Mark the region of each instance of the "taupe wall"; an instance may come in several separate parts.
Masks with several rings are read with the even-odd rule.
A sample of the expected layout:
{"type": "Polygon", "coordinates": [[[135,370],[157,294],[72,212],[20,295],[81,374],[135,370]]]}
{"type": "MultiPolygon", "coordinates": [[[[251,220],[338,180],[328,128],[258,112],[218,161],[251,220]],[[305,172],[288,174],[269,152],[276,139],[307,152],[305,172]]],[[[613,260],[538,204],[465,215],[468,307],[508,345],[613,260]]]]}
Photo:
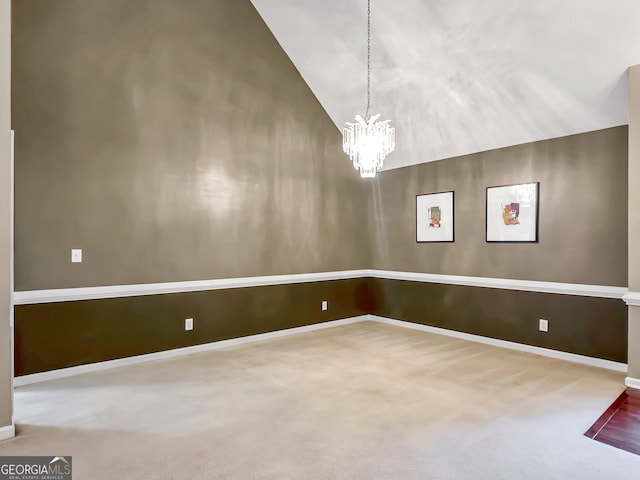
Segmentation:
{"type": "Polygon", "coordinates": [[[628,284],[629,290],[633,292],[640,292],[640,209],[636,207],[640,204],[640,77],[640,64],[630,68],[628,72],[629,84],[629,105],[628,168],[628,199],[629,203],[628,218],[629,230],[628,234],[629,244],[629,261],[628,284]]]}
{"type": "MultiPolygon", "coordinates": [[[[629,195],[628,203],[629,239],[629,274],[628,283],[630,292],[640,292],[640,211],[638,207],[640,203],[640,65],[629,68],[629,166],[628,173],[629,195]]],[[[629,306],[629,315],[628,376],[640,380],[640,306],[629,306]]]]}
{"type": "MultiPolygon", "coordinates": [[[[339,133],[248,0],[138,0],[23,0],[14,3],[12,122],[16,133],[16,290],[22,290],[173,281],[367,268],[620,286],[627,285],[627,127],[621,127],[383,172],[373,183],[362,181],[342,153],[339,133]],[[535,181],[541,184],[539,244],[485,244],[484,237],[485,186],[535,181]],[[415,239],[415,194],[456,190],[456,242],[452,244],[416,244],[415,239]],[[70,248],[84,249],[84,263],[70,264],[70,248]]],[[[593,310],[589,299],[578,304],[592,315],[581,324],[570,297],[557,304],[548,337],[537,339],[535,331],[539,295],[457,288],[466,313],[493,305],[496,294],[511,307],[500,331],[494,312],[487,312],[471,326],[467,317],[428,317],[430,298],[446,307],[452,297],[432,286],[373,281],[380,303],[374,308],[351,305],[322,317],[315,295],[325,287],[315,285],[281,288],[270,304],[273,290],[260,290],[256,301],[271,305],[273,316],[243,311],[253,297],[239,298],[234,292],[124,299],[24,307],[17,309],[18,373],[28,373],[271,330],[369,312],[623,361],[624,311],[606,299],[593,310]],[[199,307],[205,333],[184,337],[182,323],[189,306],[199,307]],[[43,356],[37,346],[55,336],[66,348],[43,356]],[[593,336],[607,316],[610,322],[605,344],[593,336]],[[221,315],[216,303],[241,309],[221,315]],[[164,315],[158,332],[147,321],[164,315]],[[130,330],[139,335],[134,343],[127,341],[130,330]],[[581,344],[570,344],[576,331],[581,344]],[[555,315],[566,320],[558,329],[555,315]],[[68,330],[81,333],[69,339],[68,330]]]]}
{"type": "Polygon", "coordinates": [[[13,3],[13,124],[16,134],[16,290],[23,290],[189,280],[366,268],[368,261],[366,237],[366,189],[342,152],[338,131],[248,0],[137,0],[24,0],[13,3]],[[84,249],[84,263],[70,264],[70,248],[84,249]]]}
{"type": "Polygon", "coordinates": [[[628,377],[636,379],[640,379],[640,307],[636,306],[628,306],[628,377]]]}
{"type": "Polygon", "coordinates": [[[618,286],[627,286],[627,126],[517,146],[384,172],[379,175],[373,187],[370,231],[375,241],[372,266],[376,269],[618,286]],[[539,244],[489,244],[485,242],[485,202],[486,186],[540,181],[540,207],[539,244]],[[415,243],[415,194],[455,190],[455,243],[433,244],[415,243]]]}
{"type": "Polygon", "coordinates": [[[11,336],[10,323],[11,294],[11,178],[10,155],[10,111],[11,23],[11,0],[0,0],[0,428],[11,424],[12,406],[11,336]]]}

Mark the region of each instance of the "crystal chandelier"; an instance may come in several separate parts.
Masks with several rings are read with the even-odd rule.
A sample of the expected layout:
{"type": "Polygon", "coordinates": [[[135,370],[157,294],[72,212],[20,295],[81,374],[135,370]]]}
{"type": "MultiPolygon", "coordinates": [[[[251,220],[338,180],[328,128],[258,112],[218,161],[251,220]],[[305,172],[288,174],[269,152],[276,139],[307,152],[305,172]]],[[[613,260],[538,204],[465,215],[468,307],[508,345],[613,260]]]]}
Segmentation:
{"type": "Polygon", "coordinates": [[[343,130],[343,151],[349,155],[355,169],[359,170],[362,177],[367,178],[375,177],[376,172],[382,169],[384,158],[395,149],[395,128],[391,127],[388,120],[376,122],[381,114],[369,116],[370,104],[370,86],[371,70],[370,66],[371,48],[371,0],[368,0],[367,21],[367,105],[365,119],[359,115],[355,116],[356,123],[346,122],[346,126],[343,130]]]}

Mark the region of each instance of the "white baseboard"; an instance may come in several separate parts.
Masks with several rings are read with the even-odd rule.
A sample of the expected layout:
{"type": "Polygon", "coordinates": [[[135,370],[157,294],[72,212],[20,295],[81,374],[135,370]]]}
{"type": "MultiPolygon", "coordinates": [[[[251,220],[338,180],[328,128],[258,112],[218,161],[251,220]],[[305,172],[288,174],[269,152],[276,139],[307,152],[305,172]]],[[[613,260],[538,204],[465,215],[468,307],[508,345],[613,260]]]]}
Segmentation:
{"type": "Polygon", "coordinates": [[[631,377],[626,377],[625,381],[625,385],[628,387],[636,389],[640,389],[640,379],[635,378],[631,377]]]}
{"type": "MultiPolygon", "coordinates": [[[[374,321],[390,325],[417,330],[508,349],[530,353],[572,362],[627,373],[627,364],[537,347],[440,328],[429,326],[372,315],[364,315],[272,332],[226,340],[199,345],[95,363],[22,376],[14,378],[14,388],[46,381],[58,379],[80,374],[93,372],[155,360],[171,358],[277,338],[365,321],[374,321]]],[[[640,380],[627,377],[626,385],[633,388],[640,388],[640,380]]],[[[0,428],[0,440],[2,431],[0,428]]]]}
{"type": "Polygon", "coordinates": [[[580,355],[549,349],[502,340],[435,327],[381,317],[373,315],[368,315],[369,319],[377,322],[443,335],[493,346],[525,352],[591,366],[627,373],[627,364],[602,359],[580,355]]]}
{"type": "Polygon", "coordinates": [[[0,441],[7,440],[12,438],[15,437],[15,428],[14,424],[9,425],[4,427],[0,427],[0,441]]]}
{"type": "Polygon", "coordinates": [[[146,362],[154,360],[165,359],[214,350],[260,341],[282,337],[295,334],[314,331],[358,322],[368,319],[366,315],[282,330],[204,344],[123,358],[60,369],[17,377],[14,378],[14,388],[50,380],[58,379],[80,374],[100,371],[113,368],[146,362]]]}

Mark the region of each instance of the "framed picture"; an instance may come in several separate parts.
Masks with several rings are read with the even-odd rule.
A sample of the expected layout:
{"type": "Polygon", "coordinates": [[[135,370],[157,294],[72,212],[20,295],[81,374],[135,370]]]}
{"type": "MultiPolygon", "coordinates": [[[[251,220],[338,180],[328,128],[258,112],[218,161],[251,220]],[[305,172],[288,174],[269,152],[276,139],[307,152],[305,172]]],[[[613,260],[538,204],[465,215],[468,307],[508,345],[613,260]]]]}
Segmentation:
{"type": "Polygon", "coordinates": [[[425,242],[454,242],[454,191],[416,195],[416,241],[420,243],[425,242]]]}
{"type": "Polygon", "coordinates": [[[512,185],[488,187],[486,194],[486,242],[525,242],[534,243],[538,241],[539,182],[512,185]]]}

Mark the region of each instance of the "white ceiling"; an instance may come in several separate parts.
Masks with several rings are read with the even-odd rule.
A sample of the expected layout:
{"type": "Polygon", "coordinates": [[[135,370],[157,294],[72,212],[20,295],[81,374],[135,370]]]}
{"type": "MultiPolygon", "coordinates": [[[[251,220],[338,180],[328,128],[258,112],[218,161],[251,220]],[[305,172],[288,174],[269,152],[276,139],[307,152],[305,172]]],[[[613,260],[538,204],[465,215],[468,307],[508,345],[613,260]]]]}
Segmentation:
{"type": "MultiPolygon", "coordinates": [[[[539,140],[611,127],[628,123],[626,69],[640,62],[640,0],[372,0],[372,114],[380,113],[396,127],[397,147],[384,163],[387,169],[539,140]]],[[[356,114],[364,114],[366,106],[366,0],[251,0],[254,5],[334,122],[340,128],[356,114]]]]}

